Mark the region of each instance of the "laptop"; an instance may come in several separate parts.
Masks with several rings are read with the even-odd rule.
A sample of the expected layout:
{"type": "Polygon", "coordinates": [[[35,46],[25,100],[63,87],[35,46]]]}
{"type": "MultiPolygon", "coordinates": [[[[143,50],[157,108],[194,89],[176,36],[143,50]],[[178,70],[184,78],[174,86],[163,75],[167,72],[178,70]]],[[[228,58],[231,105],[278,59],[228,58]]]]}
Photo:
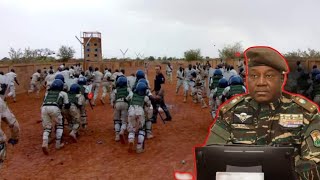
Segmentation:
{"type": "Polygon", "coordinates": [[[261,146],[235,145],[208,145],[210,146],[198,147],[195,148],[196,161],[197,177],[198,180],[215,180],[217,175],[221,175],[221,172],[245,172],[255,174],[263,174],[264,180],[275,180],[279,179],[284,180],[289,180],[296,179],[296,175],[294,169],[294,159],[293,155],[294,149],[293,147],[283,147],[261,146]]]}

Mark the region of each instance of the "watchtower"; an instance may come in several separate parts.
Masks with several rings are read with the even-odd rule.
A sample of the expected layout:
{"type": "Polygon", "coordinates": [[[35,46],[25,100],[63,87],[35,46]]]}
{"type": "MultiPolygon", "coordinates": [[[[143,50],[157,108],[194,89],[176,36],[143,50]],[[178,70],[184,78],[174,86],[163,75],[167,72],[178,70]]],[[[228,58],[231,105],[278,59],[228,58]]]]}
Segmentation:
{"type": "Polygon", "coordinates": [[[99,32],[83,32],[82,36],[83,40],[84,50],[84,60],[87,61],[102,61],[102,57],[101,38],[101,33],[99,32]]]}

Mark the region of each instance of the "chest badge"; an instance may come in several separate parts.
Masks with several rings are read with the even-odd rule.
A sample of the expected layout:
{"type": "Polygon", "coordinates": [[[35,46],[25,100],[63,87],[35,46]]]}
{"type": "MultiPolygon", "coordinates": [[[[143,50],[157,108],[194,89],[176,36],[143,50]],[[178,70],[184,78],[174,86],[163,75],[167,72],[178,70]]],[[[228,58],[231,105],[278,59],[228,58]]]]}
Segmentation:
{"type": "Polygon", "coordinates": [[[320,131],[318,130],[313,130],[310,134],[310,135],[312,138],[314,145],[314,146],[319,148],[320,146],[320,131]]]}
{"type": "Polygon", "coordinates": [[[241,122],[245,122],[248,118],[252,117],[252,115],[248,115],[245,113],[241,113],[239,114],[235,114],[240,120],[241,122]]]}
{"type": "Polygon", "coordinates": [[[280,114],[279,124],[284,127],[289,128],[296,128],[302,125],[303,125],[303,114],[280,114]]]}

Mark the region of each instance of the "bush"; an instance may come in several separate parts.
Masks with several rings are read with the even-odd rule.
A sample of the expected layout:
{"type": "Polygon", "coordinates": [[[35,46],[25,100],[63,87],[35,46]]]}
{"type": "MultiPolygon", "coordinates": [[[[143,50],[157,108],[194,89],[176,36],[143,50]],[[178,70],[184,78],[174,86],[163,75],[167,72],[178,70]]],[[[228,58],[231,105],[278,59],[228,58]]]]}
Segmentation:
{"type": "Polygon", "coordinates": [[[74,57],[75,51],[73,48],[74,47],[62,46],[61,46],[58,51],[58,52],[57,56],[61,58],[63,61],[67,61],[72,58],[74,57]]]}
{"type": "Polygon", "coordinates": [[[184,56],[187,61],[202,60],[201,53],[200,49],[194,49],[196,50],[190,49],[192,50],[189,50],[185,52],[184,51],[184,56]]]}

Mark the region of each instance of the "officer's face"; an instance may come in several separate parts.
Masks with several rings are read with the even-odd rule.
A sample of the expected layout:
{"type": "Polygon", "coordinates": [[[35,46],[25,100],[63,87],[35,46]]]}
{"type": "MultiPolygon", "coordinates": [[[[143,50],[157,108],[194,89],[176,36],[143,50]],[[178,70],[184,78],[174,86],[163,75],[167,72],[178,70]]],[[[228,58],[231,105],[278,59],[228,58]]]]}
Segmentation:
{"type": "Polygon", "coordinates": [[[259,103],[268,103],[273,101],[280,97],[281,93],[282,80],[282,76],[280,72],[275,69],[268,66],[257,66],[255,67],[250,67],[248,73],[248,86],[249,94],[259,103]]]}

